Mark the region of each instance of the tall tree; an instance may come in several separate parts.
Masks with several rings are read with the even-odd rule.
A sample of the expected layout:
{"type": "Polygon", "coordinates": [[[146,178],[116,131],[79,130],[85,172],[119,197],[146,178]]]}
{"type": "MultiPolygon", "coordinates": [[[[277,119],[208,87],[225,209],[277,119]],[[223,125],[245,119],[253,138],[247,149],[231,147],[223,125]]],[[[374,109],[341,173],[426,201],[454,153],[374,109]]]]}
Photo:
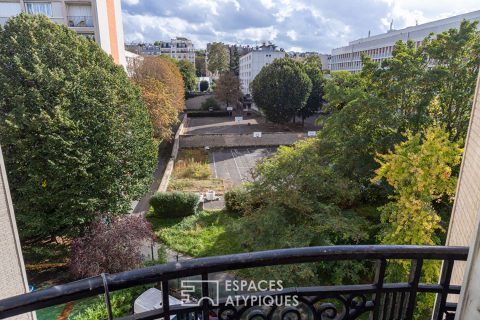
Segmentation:
{"type": "Polygon", "coordinates": [[[228,70],[229,66],[229,59],[230,59],[228,50],[226,46],[222,43],[215,42],[210,45],[207,54],[207,66],[209,71],[214,74],[217,75],[228,70]]]}
{"type": "Polygon", "coordinates": [[[205,77],[206,75],[206,54],[204,50],[200,50],[196,52],[195,60],[196,76],[199,77],[205,77]]]}
{"type": "Polygon", "coordinates": [[[231,106],[233,103],[234,105],[241,95],[240,85],[239,78],[232,72],[228,72],[221,74],[219,78],[216,83],[215,94],[216,98],[220,101],[225,103],[227,107],[231,106]]]}
{"type": "Polygon", "coordinates": [[[230,59],[229,68],[231,72],[238,76],[239,74],[239,69],[240,63],[239,61],[240,57],[237,46],[235,44],[234,46],[230,48],[230,59]]]}
{"type": "Polygon", "coordinates": [[[323,101],[323,95],[324,79],[323,74],[321,68],[321,64],[319,56],[309,56],[304,62],[305,71],[307,75],[312,83],[312,89],[309,96],[307,101],[304,107],[298,112],[302,119],[302,126],[304,122],[304,119],[313,115],[321,108],[323,101]]]}
{"type": "Polygon", "coordinates": [[[172,100],[172,103],[178,111],[183,111],[185,103],[185,95],[183,78],[174,60],[168,57],[162,56],[155,57],[153,56],[145,56],[141,60],[137,59],[131,64],[130,69],[131,76],[134,81],[152,78],[164,83],[172,100]]]}
{"type": "Polygon", "coordinates": [[[78,35],[67,28],[54,23],[45,16],[21,14],[8,20],[0,32],[0,140],[4,153],[20,235],[24,239],[31,241],[53,240],[56,236],[75,236],[81,233],[86,225],[100,213],[108,214],[128,212],[132,201],[139,198],[147,191],[156,162],[156,146],[153,139],[153,132],[146,108],[141,99],[138,89],[131,84],[123,68],[117,65],[96,43],[78,35]]]}
{"type": "Polygon", "coordinates": [[[430,115],[435,122],[444,124],[452,139],[457,140],[465,137],[468,126],[476,81],[480,65],[480,36],[477,30],[478,22],[463,21],[458,29],[451,29],[438,35],[427,38],[420,52],[428,56],[428,65],[432,67],[428,72],[426,80],[438,101],[437,108],[431,111],[430,115]]]}
{"type": "Polygon", "coordinates": [[[154,130],[155,137],[164,140],[170,140],[172,137],[172,128],[178,121],[178,112],[173,103],[173,98],[169,92],[169,89],[165,83],[153,78],[148,78],[146,79],[138,79],[133,82],[140,87],[143,100],[149,111],[150,117],[154,130]]]}
{"type": "MultiPolygon", "coordinates": [[[[377,157],[380,166],[376,171],[374,182],[384,178],[394,189],[393,201],[380,208],[384,225],[383,232],[380,236],[383,244],[424,245],[440,245],[439,232],[443,231],[441,217],[434,209],[434,205],[446,197],[453,199],[458,178],[452,175],[454,168],[458,166],[461,160],[462,150],[457,142],[451,142],[447,131],[440,127],[430,127],[417,134],[406,133],[407,140],[395,146],[394,151],[377,157]]],[[[387,275],[391,282],[398,282],[407,277],[410,271],[410,261],[398,260],[389,264],[387,275]]],[[[440,266],[437,261],[426,261],[423,270],[423,277],[428,284],[438,281],[440,266]]],[[[429,315],[432,308],[434,297],[428,296],[421,296],[417,304],[416,311],[418,315],[425,314],[429,315]]]]}
{"type": "Polygon", "coordinates": [[[190,61],[184,60],[179,60],[178,62],[177,60],[177,65],[182,76],[184,84],[185,92],[191,92],[196,90],[197,88],[197,84],[196,71],[195,67],[190,61]]]}
{"type": "Polygon", "coordinates": [[[254,101],[257,105],[265,113],[267,120],[277,123],[286,123],[290,121],[295,117],[296,113],[304,107],[306,103],[312,88],[312,83],[305,71],[300,63],[287,58],[276,59],[269,65],[265,66],[255,78],[251,84],[251,89],[254,101]]]}

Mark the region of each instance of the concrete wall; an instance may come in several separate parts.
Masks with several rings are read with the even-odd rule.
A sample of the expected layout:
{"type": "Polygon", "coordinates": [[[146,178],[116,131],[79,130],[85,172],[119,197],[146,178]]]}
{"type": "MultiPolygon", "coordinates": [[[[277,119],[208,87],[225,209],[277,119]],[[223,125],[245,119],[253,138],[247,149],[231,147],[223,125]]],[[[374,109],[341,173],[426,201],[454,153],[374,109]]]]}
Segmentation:
{"type": "Polygon", "coordinates": [[[297,141],[306,137],[306,133],[263,133],[261,138],[254,138],[252,134],[244,134],[236,135],[232,134],[228,135],[216,134],[194,135],[184,135],[180,136],[180,148],[194,148],[207,146],[211,148],[222,147],[255,147],[287,145],[291,145],[297,141]]]}
{"type": "MultiPolygon", "coordinates": [[[[479,80],[477,80],[477,86],[473,108],[463,157],[453,210],[448,231],[446,245],[451,246],[471,246],[476,223],[476,218],[480,209],[480,97],[479,80]]],[[[452,284],[461,284],[463,278],[465,263],[456,263],[452,275],[452,284]]]]}
{"type": "MultiPolygon", "coordinates": [[[[0,299],[2,299],[28,292],[28,287],[24,264],[12,204],[2,153],[0,147],[0,299]]],[[[34,319],[34,315],[30,314],[26,314],[10,318],[19,320],[34,319]]]]}
{"type": "Polygon", "coordinates": [[[185,114],[183,119],[175,135],[174,139],[174,143],[172,149],[171,157],[166,167],[160,184],[157,192],[166,192],[168,187],[169,181],[174,168],[174,164],[177,157],[180,146],[180,137],[184,130],[187,119],[187,115],[185,114]]]}

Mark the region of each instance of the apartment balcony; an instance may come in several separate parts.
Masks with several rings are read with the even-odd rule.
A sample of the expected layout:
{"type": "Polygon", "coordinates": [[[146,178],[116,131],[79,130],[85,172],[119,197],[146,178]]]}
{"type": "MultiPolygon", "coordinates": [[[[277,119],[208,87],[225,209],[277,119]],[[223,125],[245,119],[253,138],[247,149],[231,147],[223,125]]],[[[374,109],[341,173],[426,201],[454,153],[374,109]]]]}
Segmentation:
{"type": "Polygon", "coordinates": [[[93,28],[94,26],[93,21],[93,17],[91,16],[67,16],[68,26],[68,27],[77,28],[93,28]]]}
{"type": "Polygon", "coordinates": [[[241,319],[258,320],[283,319],[287,320],[314,319],[412,319],[416,308],[416,299],[419,294],[432,293],[437,295],[436,303],[432,311],[433,319],[454,319],[456,304],[447,302],[448,296],[459,294],[461,287],[449,284],[455,261],[466,261],[468,253],[468,247],[414,246],[335,246],[286,249],[203,258],[171,263],[115,274],[105,274],[39,291],[0,300],[0,319],[39,309],[101,294],[105,295],[105,308],[110,311],[110,292],[117,290],[150,283],[162,283],[162,308],[121,318],[125,320],[130,319],[167,319],[208,319],[214,314],[223,320],[241,319]],[[327,261],[340,261],[343,260],[366,260],[374,262],[373,276],[370,282],[329,286],[293,287],[277,291],[250,293],[242,296],[237,305],[233,306],[227,304],[228,299],[221,297],[215,300],[214,282],[207,282],[213,273],[224,272],[248,268],[327,261]],[[199,287],[200,301],[195,304],[185,304],[169,305],[170,285],[174,279],[197,277],[201,282],[199,287]],[[411,271],[408,279],[400,283],[387,283],[385,277],[387,266],[390,261],[399,259],[411,261],[411,271]],[[422,265],[429,260],[444,262],[439,283],[421,283],[422,265]],[[294,307],[270,303],[257,306],[251,296],[263,297],[268,296],[275,297],[297,297],[299,304],[294,307]]]}

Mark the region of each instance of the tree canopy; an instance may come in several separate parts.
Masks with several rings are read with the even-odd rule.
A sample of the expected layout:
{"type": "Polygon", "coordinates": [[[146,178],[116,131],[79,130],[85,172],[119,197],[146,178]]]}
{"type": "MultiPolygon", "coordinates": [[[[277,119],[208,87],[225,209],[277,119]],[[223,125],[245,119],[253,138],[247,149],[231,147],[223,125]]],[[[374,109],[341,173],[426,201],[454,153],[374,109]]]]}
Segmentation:
{"type": "Polygon", "coordinates": [[[251,89],[254,102],[265,114],[267,120],[277,123],[286,123],[292,120],[298,112],[304,108],[306,104],[312,88],[312,82],[304,71],[303,67],[300,63],[288,58],[276,59],[271,64],[264,66],[260,72],[255,78],[251,84],[251,89]]]}
{"type": "Polygon", "coordinates": [[[196,72],[195,66],[189,61],[185,60],[177,60],[177,65],[182,76],[184,84],[184,88],[185,92],[189,92],[196,91],[197,87],[197,83],[196,72]]]}
{"type": "Polygon", "coordinates": [[[241,95],[240,85],[239,78],[232,72],[226,72],[221,74],[219,78],[216,82],[215,95],[218,100],[225,103],[227,107],[234,105],[238,100],[241,95]]]}
{"type": "Polygon", "coordinates": [[[43,241],[59,236],[75,236],[81,233],[86,225],[100,214],[114,214],[128,212],[132,201],[142,196],[148,189],[156,162],[156,146],[147,110],[141,99],[138,89],[131,84],[124,69],[116,64],[96,43],[78,35],[67,28],[54,23],[45,16],[21,14],[8,20],[0,30],[0,141],[3,151],[21,238],[31,241],[43,241]]]}
{"type": "Polygon", "coordinates": [[[228,49],[223,43],[215,42],[210,45],[210,47],[207,52],[207,66],[209,71],[214,74],[218,74],[227,71],[229,67],[229,63],[230,59],[228,49]]]}

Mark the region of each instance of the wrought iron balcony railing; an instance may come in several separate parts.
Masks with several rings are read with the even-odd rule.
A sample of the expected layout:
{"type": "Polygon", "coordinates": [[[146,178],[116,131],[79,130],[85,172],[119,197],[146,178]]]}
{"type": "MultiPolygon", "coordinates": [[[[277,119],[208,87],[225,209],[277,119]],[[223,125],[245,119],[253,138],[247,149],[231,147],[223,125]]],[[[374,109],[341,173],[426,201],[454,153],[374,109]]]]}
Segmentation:
{"type": "Polygon", "coordinates": [[[196,259],[159,265],[116,274],[106,274],[34,292],[0,300],[0,319],[83,298],[104,294],[106,306],[111,320],[110,299],[110,292],[139,285],[161,282],[163,308],[120,318],[124,320],[133,319],[163,319],[167,317],[179,319],[211,319],[212,312],[222,320],[239,319],[257,320],[282,319],[367,319],[412,319],[416,306],[416,300],[419,293],[437,293],[436,305],[433,311],[433,319],[453,319],[457,304],[447,302],[448,294],[459,294],[461,287],[449,284],[455,261],[466,261],[468,253],[468,247],[414,246],[326,246],[275,250],[196,259]],[[211,291],[211,283],[207,281],[212,273],[249,268],[339,260],[370,260],[376,262],[375,277],[371,283],[334,286],[298,287],[269,292],[259,292],[257,296],[268,295],[286,297],[297,296],[300,304],[294,307],[290,307],[269,303],[260,307],[252,305],[254,301],[245,296],[234,306],[228,305],[224,297],[212,304],[211,291]],[[201,301],[198,305],[190,304],[169,305],[169,280],[192,276],[199,276],[203,281],[201,285],[201,301]],[[401,283],[385,283],[385,274],[388,260],[411,260],[411,271],[408,281],[401,283]],[[426,260],[438,260],[444,262],[439,283],[420,283],[422,267],[426,260]]]}
{"type": "Polygon", "coordinates": [[[67,16],[68,22],[68,26],[71,27],[93,27],[93,17],[91,16],[67,16]]]}

